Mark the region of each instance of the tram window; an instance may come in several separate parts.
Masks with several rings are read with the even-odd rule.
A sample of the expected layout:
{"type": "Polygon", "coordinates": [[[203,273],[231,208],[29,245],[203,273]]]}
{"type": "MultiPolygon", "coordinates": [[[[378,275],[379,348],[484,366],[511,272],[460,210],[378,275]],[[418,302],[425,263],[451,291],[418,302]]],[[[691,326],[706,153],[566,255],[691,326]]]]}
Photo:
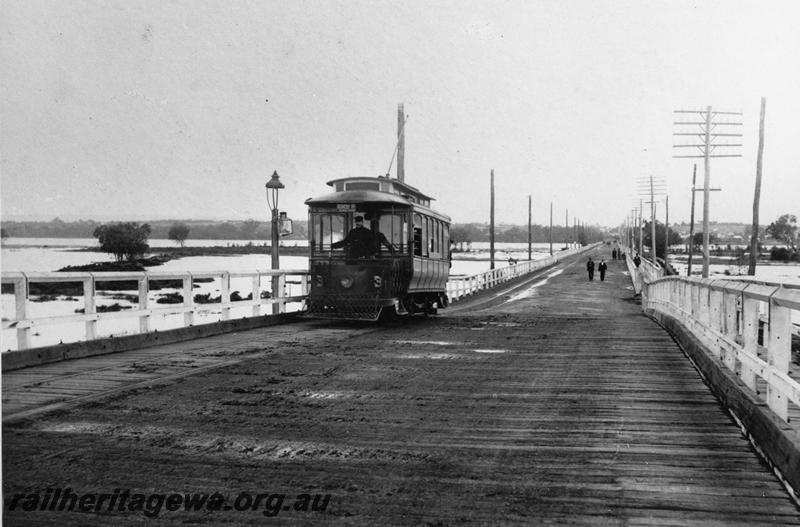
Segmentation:
{"type": "Polygon", "coordinates": [[[331,251],[331,243],[339,241],[345,237],[344,218],[344,214],[335,214],[320,213],[312,215],[313,229],[313,234],[314,238],[312,247],[315,251],[331,251]]]}
{"type": "Polygon", "coordinates": [[[398,213],[381,213],[378,227],[380,231],[392,245],[396,252],[404,253],[406,245],[407,228],[405,215],[398,213]]]}
{"type": "Polygon", "coordinates": [[[414,256],[423,256],[423,246],[424,248],[423,239],[424,241],[423,230],[424,220],[420,214],[416,213],[413,216],[413,236],[414,256]]]}
{"type": "Polygon", "coordinates": [[[439,252],[440,256],[446,252],[446,247],[443,242],[443,232],[444,226],[442,222],[438,220],[438,230],[437,228],[439,252]]]}
{"type": "Polygon", "coordinates": [[[422,244],[422,256],[427,257],[429,254],[429,218],[423,217],[421,222],[422,232],[422,238],[421,236],[422,244]]]}
{"type": "Polygon", "coordinates": [[[442,257],[445,259],[449,259],[450,251],[449,224],[443,224],[443,253],[442,257]]]}
{"type": "Polygon", "coordinates": [[[427,234],[429,254],[433,255],[436,251],[435,244],[435,221],[431,218],[427,218],[427,227],[428,229],[427,234]]]}

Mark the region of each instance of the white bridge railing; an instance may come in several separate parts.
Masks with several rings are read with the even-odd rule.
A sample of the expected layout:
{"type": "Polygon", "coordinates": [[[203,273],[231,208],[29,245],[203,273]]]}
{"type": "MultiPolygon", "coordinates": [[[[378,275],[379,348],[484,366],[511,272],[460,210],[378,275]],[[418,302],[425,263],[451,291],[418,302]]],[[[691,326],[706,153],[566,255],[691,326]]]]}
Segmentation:
{"type": "MultiPolygon", "coordinates": [[[[13,306],[4,305],[2,350],[21,350],[48,345],[185,327],[235,318],[254,317],[277,312],[302,311],[309,289],[309,272],[305,270],[255,270],[251,272],[232,272],[219,271],[194,273],[184,272],[57,272],[37,273],[2,272],[2,284],[13,286],[13,306]],[[41,296],[32,299],[30,292],[32,284],[72,283],[76,291],[74,295],[53,294],[61,299],[69,297],[70,301],[51,302],[41,296]],[[161,304],[151,282],[179,281],[181,286],[176,294],[174,284],[165,288],[177,303],[161,304]],[[111,282],[136,282],[138,291],[134,294],[107,286],[111,282]],[[195,296],[205,290],[206,302],[196,302],[195,296]],[[198,290],[197,285],[211,280],[211,285],[198,290]],[[57,325],[59,330],[52,332],[40,329],[57,325]],[[43,304],[60,304],[60,309],[47,308],[43,304]],[[126,301],[124,306],[111,304],[121,298],[126,301]],[[249,291],[248,297],[242,300],[239,291],[249,291]],[[276,276],[278,285],[273,292],[272,281],[276,276]],[[208,297],[218,292],[218,296],[209,302],[208,297]]],[[[564,250],[541,260],[527,261],[472,276],[451,276],[446,291],[451,299],[458,299],[552,264],[568,256],[593,248],[593,246],[564,250]]]]}
{"type": "Polygon", "coordinates": [[[601,244],[599,243],[584,247],[577,247],[563,250],[545,258],[537,260],[528,260],[512,265],[469,276],[450,275],[447,285],[447,295],[451,301],[458,300],[468,295],[487,289],[493,288],[500,284],[551,265],[566,257],[584,252],[593,249],[601,244]]]}
{"type": "MultiPolygon", "coordinates": [[[[62,341],[91,340],[119,333],[119,320],[138,322],[138,327],[126,328],[126,332],[141,333],[230,319],[233,311],[239,317],[260,316],[264,306],[278,305],[271,311],[286,312],[289,304],[298,303],[288,308],[302,309],[302,303],[308,292],[308,270],[259,270],[250,272],[201,272],[197,273],[139,272],[40,272],[34,273],[2,272],[2,283],[14,285],[14,318],[2,321],[2,330],[16,329],[16,347],[4,341],[1,349],[6,350],[15,347],[20,350],[32,347],[32,334],[37,334],[40,327],[84,322],[85,329],[82,335],[67,331],[62,341]],[[82,309],[75,310],[73,305],[69,307],[72,312],[68,314],[33,313],[35,307],[29,296],[31,284],[63,283],[73,283],[83,292],[70,298],[84,300],[82,309]],[[159,304],[149,284],[159,281],[179,281],[182,285],[178,304],[159,304]],[[195,302],[196,284],[210,279],[219,293],[219,300],[206,303],[195,302]],[[112,282],[135,282],[138,287],[137,295],[125,295],[120,292],[114,293],[107,286],[98,288],[98,283],[108,284],[112,282]],[[104,309],[117,296],[123,296],[135,304],[116,311],[104,309]],[[251,290],[248,298],[242,300],[240,295],[232,297],[232,282],[240,290],[251,290]],[[98,331],[98,325],[110,320],[117,321],[114,331],[98,331]],[[277,288],[272,292],[273,277],[277,277],[277,288]],[[168,317],[174,319],[165,323],[168,317]]],[[[42,345],[59,342],[46,342],[42,345]]]]}
{"type": "Polygon", "coordinates": [[[800,319],[800,289],[759,282],[724,279],[720,280],[680,277],[665,277],[644,285],[642,305],[675,318],[728,368],[739,375],[744,384],[757,396],[765,391],[765,402],[783,421],[788,421],[789,403],[800,407],[800,383],[789,376],[792,334],[797,332],[797,323],[800,319]],[[761,390],[761,385],[765,385],[767,390],[761,390]]]}
{"type": "Polygon", "coordinates": [[[633,253],[631,249],[625,247],[626,259],[626,264],[633,283],[634,291],[637,295],[641,293],[643,287],[648,283],[658,279],[664,276],[664,270],[661,266],[643,258],[641,258],[638,268],[633,261],[633,253]]]}

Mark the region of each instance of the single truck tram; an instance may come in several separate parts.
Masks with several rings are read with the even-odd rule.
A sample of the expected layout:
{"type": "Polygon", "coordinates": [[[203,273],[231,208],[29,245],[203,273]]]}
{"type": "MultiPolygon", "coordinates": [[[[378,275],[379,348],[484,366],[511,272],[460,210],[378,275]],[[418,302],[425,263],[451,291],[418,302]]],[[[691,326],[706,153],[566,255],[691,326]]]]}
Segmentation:
{"type": "Polygon", "coordinates": [[[430,209],[431,198],[405,182],[387,177],[352,177],[327,182],[335,192],[306,200],[309,210],[309,255],[310,289],[307,299],[307,314],[313,317],[373,321],[383,317],[412,315],[417,313],[434,314],[448,303],[446,288],[450,267],[449,217],[430,209]]]}

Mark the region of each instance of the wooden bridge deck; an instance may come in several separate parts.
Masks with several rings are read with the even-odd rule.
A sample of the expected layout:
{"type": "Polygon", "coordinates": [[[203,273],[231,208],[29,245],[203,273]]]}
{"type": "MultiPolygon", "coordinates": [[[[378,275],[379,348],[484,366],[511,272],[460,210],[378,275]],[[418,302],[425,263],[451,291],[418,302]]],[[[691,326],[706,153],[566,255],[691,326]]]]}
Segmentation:
{"type": "MultiPolygon", "coordinates": [[[[168,346],[158,355],[137,356],[113,376],[157,369],[178,356],[188,368],[197,357],[200,372],[177,376],[164,384],[115,393],[79,406],[5,423],[3,433],[4,518],[10,523],[36,525],[139,524],[146,519],[140,510],[89,513],[9,510],[13,495],[67,487],[79,492],[222,493],[230,506],[239,492],[287,494],[286,508],[296,494],[331,494],[325,512],[280,511],[270,521],[277,524],[384,525],[514,524],[523,525],[800,525],[797,506],[721,407],[668,334],[640,313],[621,262],[611,262],[606,282],[587,282],[582,260],[565,262],[510,290],[451,308],[445,316],[377,328],[362,325],[305,323],[168,346]]],[[[158,523],[225,525],[264,523],[263,509],[243,511],[233,508],[217,511],[159,511],[158,523]]],[[[24,399],[25,390],[55,382],[59,372],[39,373],[35,384],[21,378],[38,374],[32,369],[3,374],[3,409],[24,399]]],[[[95,358],[72,362],[68,370],[91,369],[95,358]]]]}

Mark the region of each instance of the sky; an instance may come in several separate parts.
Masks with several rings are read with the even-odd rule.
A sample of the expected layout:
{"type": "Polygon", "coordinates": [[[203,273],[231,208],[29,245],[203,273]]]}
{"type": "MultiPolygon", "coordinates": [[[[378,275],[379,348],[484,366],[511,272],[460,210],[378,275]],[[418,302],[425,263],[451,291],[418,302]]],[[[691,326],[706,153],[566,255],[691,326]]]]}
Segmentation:
{"type": "MultiPolygon", "coordinates": [[[[231,2],[203,0],[0,0],[0,213],[3,220],[53,219],[138,220],[172,219],[265,220],[269,218],[264,185],[275,170],[285,185],[278,203],[294,219],[306,219],[305,199],[329,192],[326,182],[341,177],[382,175],[388,172],[396,143],[398,103],[405,104],[405,181],[435,198],[434,207],[458,222],[489,222],[490,171],[495,170],[496,222],[526,225],[530,195],[534,223],[547,224],[552,202],[556,224],[577,218],[587,225],[619,226],[643,198],[639,183],[652,177],[664,183],[671,223],[689,220],[693,164],[697,163],[698,186],[703,186],[704,160],[672,158],[698,149],[676,149],[676,110],[740,111],[741,146],[716,149],[742,156],[710,160],[711,201],[710,220],[751,223],[761,98],[766,97],[765,142],[759,219],[763,225],[786,213],[800,213],[800,1],[575,0],[465,1],[268,0],[231,2]]],[[[656,216],[664,222],[664,196],[657,198],[656,216]]],[[[695,216],[703,217],[700,192],[695,216]]]]}

